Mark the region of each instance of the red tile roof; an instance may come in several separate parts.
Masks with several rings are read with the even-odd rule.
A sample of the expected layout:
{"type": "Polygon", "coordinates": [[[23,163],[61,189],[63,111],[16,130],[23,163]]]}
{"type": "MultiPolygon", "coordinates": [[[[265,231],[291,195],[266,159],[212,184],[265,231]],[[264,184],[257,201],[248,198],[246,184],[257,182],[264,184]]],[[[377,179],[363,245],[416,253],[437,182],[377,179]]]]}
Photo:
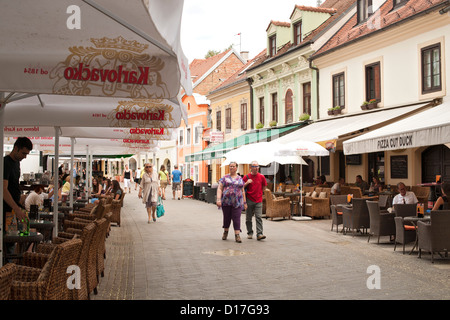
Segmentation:
{"type": "Polygon", "coordinates": [[[344,45],[352,41],[361,39],[375,32],[406,20],[435,7],[448,2],[448,0],[410,0],[397,9],[393,10],[393,0],[388,0],[366,21],[357,25],[357,16],[356,14],[320,49],[312,56],[322,55],[329,51],[344,45]]]}
{"type": "Polygon", "coordinates": [[[191,62],[189,66],[192,79],[192,80],[195,84],[195,81],[201,77],[209,70],[232,49],[230,49],[226,51],[211,57],[204,59],[195,59],[191,62]]]}
{"type": "Polygon", "coordinates": [[[266,33],[267,31],[270,27],[272,24],[277,26],[286,27],[290,27],[290,22],[285,22],[275,21],[271,20],[271,21],[266,29],[266,33]]]}
{"type": "Polygon", "coordinates": [[[227,79],[222,83],[212,90],[210,91],[212,92],[219,91],[229,87],[240,82],[244,80],[246,80],[247,76],[246,75],[246,70],[251,66],[256,63],[261,59],[265,58],[266,49],[262,51],[252,59],[247,62],[243,67],[234,74],[227,79]]]}

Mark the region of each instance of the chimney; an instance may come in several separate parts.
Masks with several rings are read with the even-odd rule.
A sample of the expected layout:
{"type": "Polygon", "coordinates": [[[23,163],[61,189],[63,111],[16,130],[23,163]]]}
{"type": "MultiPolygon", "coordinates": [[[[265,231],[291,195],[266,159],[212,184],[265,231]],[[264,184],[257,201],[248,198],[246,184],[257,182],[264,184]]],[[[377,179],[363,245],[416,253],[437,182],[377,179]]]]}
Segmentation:
{"type": "Polygon", "coordinates": [[[241,50],[240,55],[242,58],[243,59],[245,60],[245,63],[248,61],[249,53],[248,51],[242,51],[241,50]]]}

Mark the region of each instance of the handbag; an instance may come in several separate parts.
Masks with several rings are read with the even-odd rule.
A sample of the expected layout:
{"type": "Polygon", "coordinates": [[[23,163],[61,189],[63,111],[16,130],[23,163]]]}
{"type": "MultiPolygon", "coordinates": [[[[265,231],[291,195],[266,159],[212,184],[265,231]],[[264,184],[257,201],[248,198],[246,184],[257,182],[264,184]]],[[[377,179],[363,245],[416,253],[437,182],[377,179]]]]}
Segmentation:
{"type": "Polygon", "coordinates": [[[159,196],[158,199],[156,210],[156,214],[158,218],[162,217],[164,215],[165,211],[162,200],[161,196],[159,196]]]}

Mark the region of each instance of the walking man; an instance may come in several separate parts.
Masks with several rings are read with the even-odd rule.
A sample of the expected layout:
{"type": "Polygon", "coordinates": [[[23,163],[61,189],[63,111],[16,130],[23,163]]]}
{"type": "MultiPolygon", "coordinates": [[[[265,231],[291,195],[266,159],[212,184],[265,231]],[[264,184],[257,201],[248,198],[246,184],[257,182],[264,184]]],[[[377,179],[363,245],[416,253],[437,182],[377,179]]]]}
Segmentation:
{"type": "Polygon", "coordinates": [[[258,172],[259,168],[259,165],[257,161],[253,161],[251,164],[251,172],[247,175],[245,175],[243,179],[245,183],[244,188],[246,188],[246,195],[247,205],[246,216],[247,238],[252,239],[253,233],[252,218],[255,214],[257,240],[261,240],[267,238],[263,233],[262,212],[263,192],[267,184],[266,180],[264,176],[258,172]]]}
{"type": "MultiPolygon", "coordinates": [[[[173,201],[176,197],[176,193],[180,192],[181,194],[181,186],[182,178],[182,174],[180,170],[178,170],[178,165],[175,165],[174,168],[175,170],[172,171],[172,183],[173,201]]],[[[180,199],[180,194],[177,194],[178,198],[179,201],[180,199]]]]}

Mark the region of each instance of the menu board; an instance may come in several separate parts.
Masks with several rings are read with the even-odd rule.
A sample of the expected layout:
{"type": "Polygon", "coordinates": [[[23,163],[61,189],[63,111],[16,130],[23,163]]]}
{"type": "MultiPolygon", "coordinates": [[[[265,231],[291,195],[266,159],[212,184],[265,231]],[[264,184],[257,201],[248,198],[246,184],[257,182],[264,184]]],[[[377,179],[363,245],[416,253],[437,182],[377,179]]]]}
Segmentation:
{"type": "Polygon", "coordinates": [[[390,161],[391,159],[391,178],[395,178],[404,179],[408,178],[408,176],[407,155],[402,155],[398,156],[391,156],[390,161]]]}

